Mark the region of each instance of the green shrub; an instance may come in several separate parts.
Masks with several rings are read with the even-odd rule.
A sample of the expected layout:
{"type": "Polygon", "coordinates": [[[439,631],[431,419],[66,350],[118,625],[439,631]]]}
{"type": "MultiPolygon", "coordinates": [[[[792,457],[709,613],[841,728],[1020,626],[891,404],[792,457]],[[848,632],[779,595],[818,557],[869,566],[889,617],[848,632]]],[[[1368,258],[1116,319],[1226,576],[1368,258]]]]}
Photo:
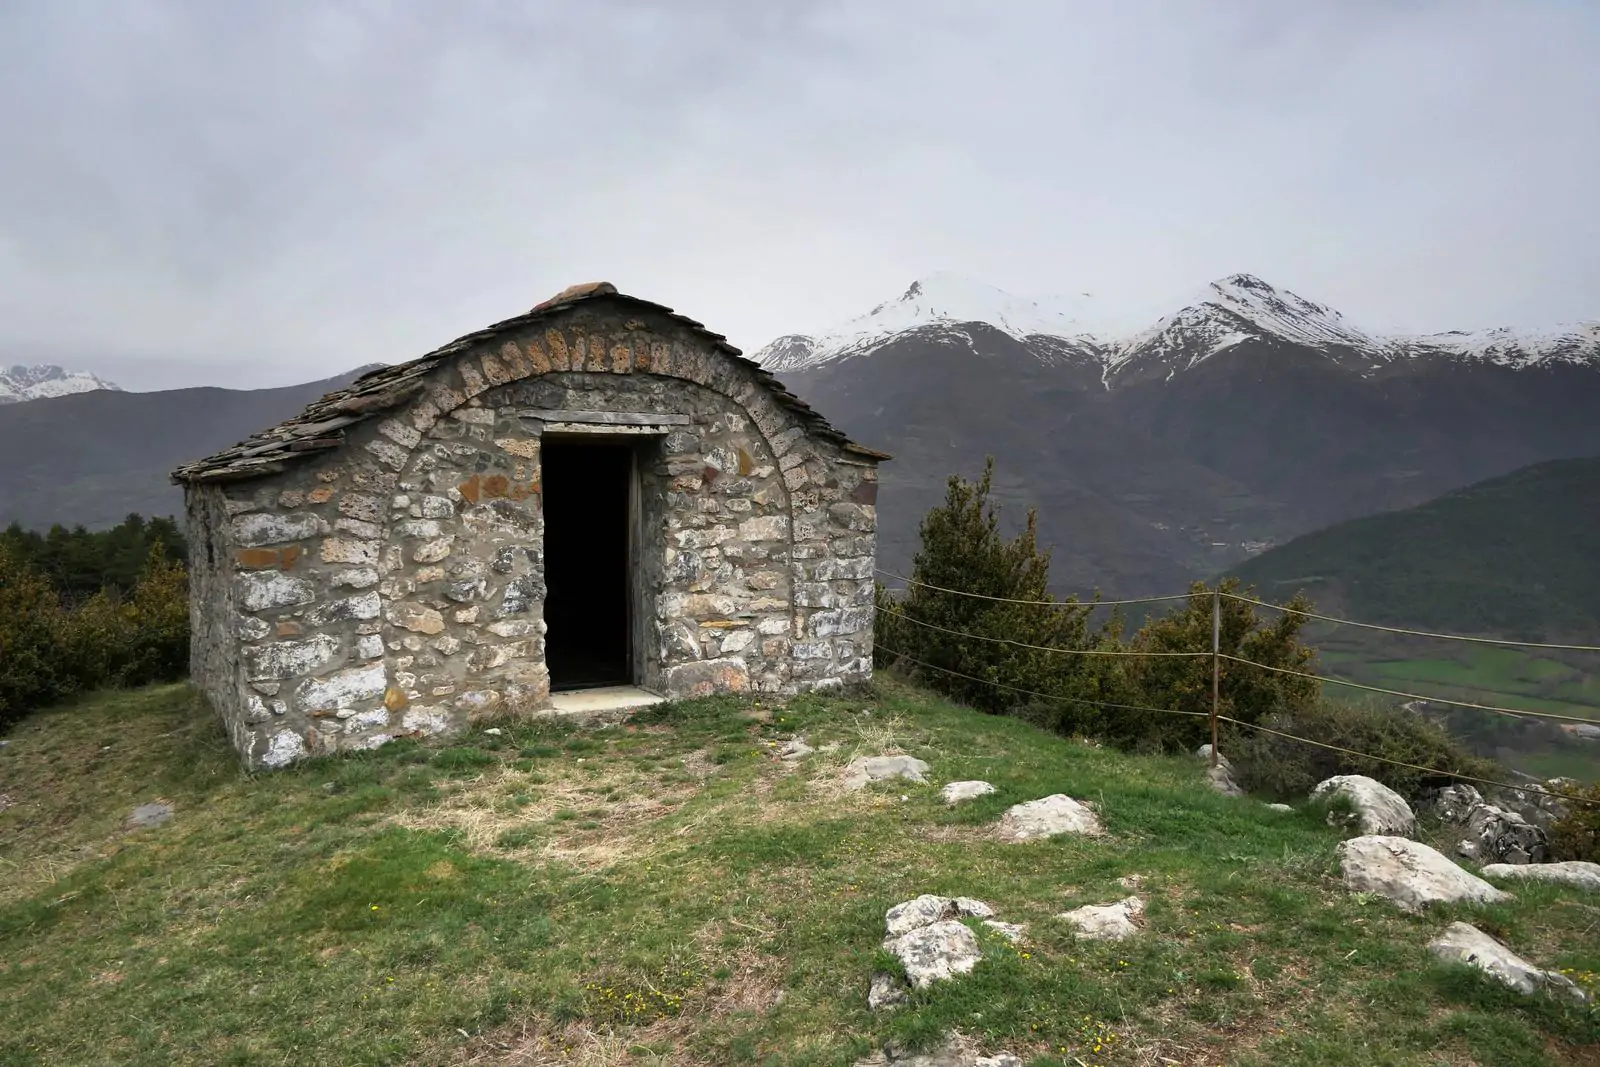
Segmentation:
{"type": "Polygon", "coordinates": [[[47,581],[6,546],[0,543],[0,727],[14,721],[31,710],[59,699],[75,689],[74,681],[61,657],[63,614],[58,597],[47,581]]]}
{"type": "Polygon", "coordinates": [[[1493,762],[1475,756],[1441,727],[1416,715],[1372,704],[1352,704],[1323,699],[1290,712],[1270,714],[1261,721],[1262,726],[1317,742],[1430,769],[1417,770],[1235,726],[1222,747],[1234,765],[1236,778],[1244,788],[1283,797],[1305,796],[1320,782],[1337,774],[1361,774],[1378,780],[1412,801],[1418,799],[1426,787],[1445,783],[1451,775],[1461,774],[1494,779],[1501,773],[1493,762]]]}
{"type": "MultiPolygon", "coordinates": [[[[1107,739],[1125,747],[1190,750],[1210,740],[1209,716],[1213,705],[1213,627],[1219,622],[1216,646],[1223,657],[1218,670],[1219,714],[1252,724],[1271,714],[1294,713],[1316,702],[1321,683],[1309,676],[1314,670],[1314,651],[1300,640],[1306,616],[1289,612],[1273,612],[1264,617],[1253,604],[1226,594],[1254,597],[1254,589],[1240,590],[1238,579],[1229,578],[1215,588],[1194,582],[1188,600],[1164,615],[1153,618],[1128,642],[1130,650],[1167,654],[1125,659],[1123,703],[1159,710],[1119,711],[1107,719],[1107,739]],[[1270,670],[1233,660],[1241,659],[1279,670],[1270,670]],[[1201,652],[1193,657],[1170,654],[1201,652]]],[[[1288,605],[1305,611],[1311,605],[1299,596],[1288,605]]]]}
{"type": "Polygon", "coordinates": [[[48,581],[6,544],[0,541],[0,725],[15,720],[30,711],[61,700],[77,692],[106,687],[138,685],[181,678],[186,671],[189,651],[187,580],[183,566],[171,559],[159,543],[152,547],[130,594],[125,599],[109,586],[68,608],[48,581]]]}
{"type": "Polygon", "coordinates": [[[1552,860],[1577,860],[1600,863],[1600,781],[1585,788],[1571,791],[1580,801],[1570,802],[1568,814],[1552,823],[1549,829],[1549,846],[1552,860]]]}

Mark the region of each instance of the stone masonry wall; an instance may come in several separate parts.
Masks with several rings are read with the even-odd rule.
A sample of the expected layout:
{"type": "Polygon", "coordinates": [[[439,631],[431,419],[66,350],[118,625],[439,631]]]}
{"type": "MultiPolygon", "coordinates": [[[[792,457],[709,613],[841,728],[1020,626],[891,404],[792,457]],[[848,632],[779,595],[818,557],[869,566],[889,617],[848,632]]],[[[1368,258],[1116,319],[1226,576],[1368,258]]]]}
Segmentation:
{"type": "Polygon", "coordinates": [[[194,570],[194,672],[250,765],[274,767],[319,751],[377,746],[396,736],[450,732],[484,716],[548,707],[549,681],[544,662],[544,561],[539,459],[542,423],[520,413],[532,409],[645,412],[688,416],[688,425],[639,441],[642,684],[676,697],[745,689],[784,693],[870,677],[876,480],[875,466],[807,433],[746,367],[716,351],[704,337],[664,318],[636,318],[582,306],[520,333],[494,337],[442,367],[409,407],[351,428],[345,447],[256,481],[189,488],[190,527],[213,561],[194,570]]]}

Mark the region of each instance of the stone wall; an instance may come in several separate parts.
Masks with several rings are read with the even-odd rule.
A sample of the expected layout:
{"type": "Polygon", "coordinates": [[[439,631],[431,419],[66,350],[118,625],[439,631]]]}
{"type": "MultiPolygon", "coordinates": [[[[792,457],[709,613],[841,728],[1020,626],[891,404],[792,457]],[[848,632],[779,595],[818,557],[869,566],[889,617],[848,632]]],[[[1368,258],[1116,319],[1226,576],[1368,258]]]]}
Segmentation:
{"type": "Polygon", "coordinates": [[[809,434],[749,371],[681,324],[578,307],[534,329],[493,337],[444,366],[408,407],[351,427],[344,447],[255,481],[189,488],[190,528],[212,562],[194,568],[195,673],[251,765],[275,766],[316,751],[377,746],[397,735],[445,733],[485,716],[547,708],[550,681],[544,662],[544,570],[540,459],[543,424],[530,409],[680,415],[659,437],[638,437],[641,531],[636,600],[639,682],[674,697],[746,689],[783,693],[870,677],[876,474],[873,464],[809,434]]]}

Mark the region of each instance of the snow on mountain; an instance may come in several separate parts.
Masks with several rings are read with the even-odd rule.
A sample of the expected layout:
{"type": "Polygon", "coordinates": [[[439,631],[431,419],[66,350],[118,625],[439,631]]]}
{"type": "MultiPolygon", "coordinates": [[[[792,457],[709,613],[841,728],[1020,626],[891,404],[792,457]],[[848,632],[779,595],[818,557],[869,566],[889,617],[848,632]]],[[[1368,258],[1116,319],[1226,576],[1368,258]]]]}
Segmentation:
{"type": "Polygon", "coordinates": [[[902,296],[836,328],[811,336],[793,334],[778,338],[755,354],[758,362],[777,372],[807,368],[866,353],[898,334],[932,330],[967,337],[964,324],[984,323],[1019,340],[1033,338],[1030,345],[1042,361],[1055,362],[1062,351],[1104,362],[1106,377],[1139,367],[1164,369],[1168,377],[1246,341],[1271,340],[1321,351],[1368,372],[1398,359],[1440,357],[1479,360],[1504,366],[1525,367],[1556,361],[1600,364],[1600,322],[1543,329],[1501,329],[1396,337],[1359,329],[1336,310],[1244,273],[1214,281],[1199,292],[1164,304],[1172,310],[1144,329],[1130,330],[1086,295],[1037,303],[951,274],[936,274],[912,283],[902,296]]]}
{"type": "Polygon", "coordinates": [[[815,336],[787,335],[770,343],[756,354],[757,361],[773,371],[791,371],[860,354],[895,336],[924,329],[952,329],[968,323],[984,323],[1019,340],[1035,335],[1086,340],[1092,331],[1084,324],[1088,307],[1046,306],[953,274],[937,273],[913,282],[899,298],[879,304],[868,313],[815,336]]]}
{"type": "Polygon", "coordinates": [[[0,367],[0,404],[15,403],[104,389],[120,391],[120,387],[88,372],[70,372],[57,365],[39,365],[33,366],[15,365],[9,368],[0,367]]]}

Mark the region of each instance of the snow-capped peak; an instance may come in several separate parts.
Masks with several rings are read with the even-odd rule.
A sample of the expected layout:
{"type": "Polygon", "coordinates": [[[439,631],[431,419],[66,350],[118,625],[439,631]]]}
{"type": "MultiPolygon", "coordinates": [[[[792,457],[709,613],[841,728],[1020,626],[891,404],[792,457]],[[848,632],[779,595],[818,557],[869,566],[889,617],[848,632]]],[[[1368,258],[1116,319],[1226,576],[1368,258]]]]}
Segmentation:
{"type": "Polygon", "coordinates": [[[1047,306],[951,273],[935,273],[912,282],[900,297],[879,304],[867,313],[818,335],[786,335],[765,346],[755,358],[770,370],[794,370],[859,354],[896,335],[931,327],[947,327],[980,322],[1019,339],[1035,335],[1058,337],[1083,337],[1090,332],[1084,321],[1087,301],[1075,306],[1047,306]]]}
{"type": "MultiPolygon", "coordinates": [[[[1111,315],[1086,294],[1046,301],[1028,300],[956,275],[941,273],[917,280],[900,296],[837,328],[812,336],[793,334],[778,338],[756,354],[756,360],[776,372],[797,370],[869,352],[896,335],[934,328],[973,341],[965,324],[984,323],[1015,338],[1057,338],[1081,357],[1102,362],[1105,382],[1140,367],[1170,376],[1245,342],[1274,341],[1321,352],[1366,374],[1400,358],[1449,357],[1521,368],[1561,361],[1600,365],[1600,322],[1537,330],[1504,329],[1411,336],[1391,336],[1364,330],[1348,322],[1339,311],[1245,273],[1232,274],[1137,317],[1111,315]]],[[[1051,361],[1053,346],[1034,340],[1030,345],[1042,361],[1051,361]]]]}
{"type": "Polygon", "coordinates": [[[103,389],[120,391],[120,387],[88,372],[70,372],[57,365],[15,365],[8,368],[0,367],[0,404],[14,403],[103,389]]]}

